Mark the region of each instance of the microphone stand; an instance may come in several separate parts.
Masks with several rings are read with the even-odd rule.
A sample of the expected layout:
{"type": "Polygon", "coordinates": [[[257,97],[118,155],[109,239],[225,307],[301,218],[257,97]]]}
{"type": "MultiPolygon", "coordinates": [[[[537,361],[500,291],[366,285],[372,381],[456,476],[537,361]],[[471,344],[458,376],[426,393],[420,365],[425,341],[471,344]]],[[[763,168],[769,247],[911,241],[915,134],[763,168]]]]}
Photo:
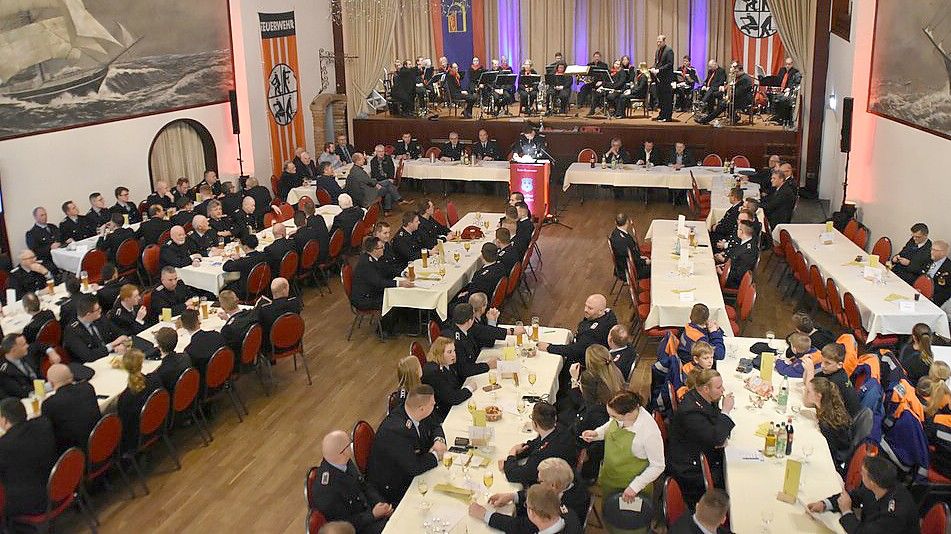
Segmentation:
{"type": "MultiPolygon", "coordinates": [[[[554,211],[547,214],[541,222],[542,226],[555,225],[561,226],[570,230],[574,228],[560,221],[560,213],[565,210],[556,204],[554,207],[554,211]]],[[[557,159],[550,154],[545,147],[540,147],[539,150],[542,155],[546,156],[552,165],[557,164],[557,159]]]]}

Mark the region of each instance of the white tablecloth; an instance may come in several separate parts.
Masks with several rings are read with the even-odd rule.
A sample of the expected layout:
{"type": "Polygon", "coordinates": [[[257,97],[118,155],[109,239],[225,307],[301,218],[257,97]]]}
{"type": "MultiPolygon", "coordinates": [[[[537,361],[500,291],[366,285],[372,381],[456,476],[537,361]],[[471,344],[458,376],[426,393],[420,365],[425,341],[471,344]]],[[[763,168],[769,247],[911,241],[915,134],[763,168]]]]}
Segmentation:
{"type": "Polygon", "coordinates": [[[609,185],[617,187],[642,187],[680,189],[688,189],[692,188],[691,171],[700,189],[710,189],[714,178],[720,177],[724,180],[733,180],[732,175],[724,175],[722,167],[687,167],[677,170],[668,166],[657,166],[646,168],[641,165],[628,164],[620,166],[616,169],[602,169],[598,163],[593,169],[588,163],[575,162],[571,164],[566,173],[562,190],[567,190],[572,184],[585,185],[609,185]]]}
{"type": "MultiPolygon", "coordinates": [[[[70,245],[51,250],[51,254],[54,264],[61,269],[75,274],[79,274],[82,259],[87,251],[95,249],[99,238],[99,234],[82,240],[76,241],[70,245]]],[[[126,226],[134,231],[139,228],[140,223],[136,223],[131,225],[126,226]]]]}
{"type": "MultiPolygon", "coordinates": [[[[750,398],[753,394],[744,388],[744,379],[750,375],[735,372],[739,357],[749,358],[754,356],[748,350],[755,342],[768,342],[768,339],[738,338],[726,339],[727,358],[718,364],[726,392],[733,393],[736,401],[731,417],[736,424],[726,446],[725,474],[726,488],[731,498],[731,529],[738,533],[759,533],[762,526],[761,510],[771,510],[774,516],[768,532],[781,533],[826,532],[826,528],[836,532],[844,532],[838,524],[838,514],[827,512],[817,516],[826,526],[819,525],[805,513],[803,504],[820,500],[841,491],[842,481],[835,469],[826,441],[819,431],[813,409],[804,409],[797,415],[790,409],[784,414],[777,413],[775,401],[769,400],[759,409],[752,407],[750,398]],[[793,459],[802,459],[804,446],[811,446],[814,451],[802,468],[801,483],[798,498],[802,503],[789,504],[776,500],[777,493],[782,489],[786,463],[784,459],[746,460],[754,450],[762,452],[765,439],[755,435],[757,427],[764,422],[786,422],[788,416],[793,416],[794,436],[792,454],[793,459]]],[[[802,379],[790,379],[789,407],[802,405],[804,387],[802,379]]],[[[774,371],[772,381],[777,392],[783,378],[774,371]]],[[[772,341],[774,347],[785,352],[785,342],[777,339],[772,341]]]]}
{"type": "Polygon", "coordinates": [[[951,337],[947,314],[929,300],[923,297],[915,304],[915,312],[900,312],[898,301],[885,301],[891,295],[899,295],[908,301],[913,298],[915,291],[911,286],[883,267],[885,284],[878,284],[863,278],[863,267],[849,264],[859,255],[867,262],[868,254],[839,232],[833,232],[833,244],[823,245],[818,234],[826,230],[824,224],[790,224],[778,226],[776,230],[786,229],[790,234],[794,247],[802,252],[808,265],[817,265],[824,279],[833,278],[841,296],[850,291],[855,298],[865,328],[869,333],[870,340],[881,334],[909,334],[916,323],[925,323],[939,335],[946,338],[951,337]]]}
{"type": "Polygon", "coordinates": [[[480,161],[475,165],[464,166],[460,161],[445,162],[438,160],[431,164],[429,159],[421,158],[420,159],[404,161],[403,176],[419,179],[446,179],[470,181],[509,182],[510,178],[510,163],[506,161],[480,161]]]}
{"type": "MultiPolygon", "coordinates": [[[[735,186],[735,181],[728,175],[720,175],[712,180],[710,191],[711,193],[711,208],[706,220],[708,228],[712,228],[724,215],[731,206],[729,195],[731,188],[735,186]]],[[[740,185],[743,190],[743,198],[760,198],[760,185],[752,182],[747,182],[740,185]]],[[[761,207],[757,212],[757,217],[760,221],[764,220],[764,215],[761,207]]]]}
{"type": "Polygon", "coordinates": [[[693,274],[682,276],[678,274],[678,257],[673,254],[675,249],[677,220],[653,220],[646,234],[646,238],[652,241],[651,272],[651,309],[645,323],[645,329],[657,326],[672,327],[682,327],[688,323],[691,310],[695,303],[704,303],[710,310],[711,318],[721,326],[726,336],[733,336],[720,287],[712,251],[709,245],[709,235],[700,221],[687,221],[687,226],[695,226],[698,245],[703,245],[690,250],[690,259],[693,264],[693,274]],[[692,290],[693,300],[686,296],[685,290],[692,290]]]}
{"type": "Polygon", "coordinates": [[[434,254],[429,255],[429,269],[423,270],[421,259],[413,262],[417,278],[413,288],[392,287],[385,290],[382,311],[383,315],[395,307],[434,310],[444,321],[448,316],[448,301],[469,283],[474,273],[483,265],[480,253],[482,244],[494,240],[494,232],[503,213],[469,213],[464,216],[452,227],[452,231],[460,231],[471,225],[479,226],[485,234],[482,239],[470,241],[470,249],[467,253],[462,242],[445,242],[445,275],[439,280],[420,280],[421,272],[437,276],[438,261],[434,254]],[[453,259],[454,252],[460,252],[460,259],[458,263],[453,259]],[[487,230],[484,225],[485,221],[490,224],[487,230]]]}
{"type": "MultiPolygon", "coordinates": [[[[316,185],[303,185],[298,187],[297,187],[290,190],[287,197],[287,202],[291,204],[297,204],[305,195],[316,203],[317,201],[317,189],[316,185]]],[[[338,178],[336,180],[341,189],[345,187],[346,181],[347,180],[338,178]]],[[[331,199],[334,203],[338,199],[331,199]]]]}
{"type": "MultiPolygon", "coordinates": [[[[563,360],[560,356],[539,352],[538,357],[522,360],[523,370],[520,374],[520,385],[517,389],[512,379],[499,379],[500,389],[489,394],[480,388],[488,384],[488,376],[484,374],[473,377],[468,381],[479,385],[472,398],[480,409],[492,404],[503,409],[501,421],[487,423],[494,433],[489,448],[479,448],[481,452],[491,457],[492,461],[487,468],[470,468],[469,475],[471,487],[476,491],[477,500],[484,505],[486,494],[520,490],[520,485],[508,482],[498,467],[498,460],[504,460],[512,446],[536,437],[536,433],[524,431],[531,404],[522,420],[514,408],[518,396],[529,394],[554,394],[558,386],[558,376],[563,360]],[[488,490],[483,484],[483,473],[488,470],[494,474],[493,484],[488,490]],[[527,370],[534,370],[538,379],[533,386],[527,382],[527,370]]],[[[449,469],[441,464],[435,468],[416,477],[409,489],[389,520],[384,532],[395,533],[423,532],[422,523],[427,517],[460,518],[449,531],[453,533],[469,533],[496,532],[481,521],[468,516],[468,506],[462,501],[432,489],[438,484],[447,482],[461,487],[467,484],[461,467],[455,464],[449,469]],[[417,490],[418,482],[426,482],[430,491],[423,497],[417,490]],[[421,502],[429,501],[430,507],[428,513],[421,510],[421,502]]],[[[451,445],[457,437],[468,437],[472,419],[468,411],[468,402],[453,407],[442,425],[447,441],[451,445]]],[[[540,340],[552,343],[567,343],[573,334],[565,329],[540,327],[540,340]]],[[[498,341],[495,348],[482,350],[479,361],[501,356],[503,343],[498,341]]],[[[513,504],[499,510],[504,513],[513,514],[513,504]]],[[[509,337],[505,342],[513,343],[515,338],[509,337]]]]}
{"type": "MultiPolygon", "coordinates": [[[[2,318],[0,318],[0,327],[5,334],[16,333],[22,333],[23,329],[30,321],[32,317],[24,311],[21,300],[3,307],[2,312],[2,318]]],[[[60,307],[58,303],[61,299],[67,297],[68,293],[65,288],[65,284],[62,283],[54,287],[54,293],[51,295],[44,289],[37,294],[40,300],[40,306],[41,310],[51,310],[58,321],[60,317],[60,307]]],[[[91,284],[84,290],[81,291],[84,293],[95,293],[98,288],[97,284],[91,284]]],[[[64,327],[67,325],[60,325],[64,327]]]]}

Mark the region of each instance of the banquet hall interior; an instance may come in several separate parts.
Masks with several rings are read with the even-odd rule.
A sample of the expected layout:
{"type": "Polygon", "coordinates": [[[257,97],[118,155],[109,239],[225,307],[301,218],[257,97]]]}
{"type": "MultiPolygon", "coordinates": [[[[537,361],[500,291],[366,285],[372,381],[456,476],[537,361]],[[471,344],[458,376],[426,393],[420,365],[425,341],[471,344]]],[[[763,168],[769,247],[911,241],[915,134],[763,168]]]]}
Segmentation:
{"type": "Polygon", "coordinates": [[[951,223],[946,170],[951,162],[951,0],[219,0],[187,1],[22,0],[0,7],[0,532],[476,533],[951,532],[951,223]]]}

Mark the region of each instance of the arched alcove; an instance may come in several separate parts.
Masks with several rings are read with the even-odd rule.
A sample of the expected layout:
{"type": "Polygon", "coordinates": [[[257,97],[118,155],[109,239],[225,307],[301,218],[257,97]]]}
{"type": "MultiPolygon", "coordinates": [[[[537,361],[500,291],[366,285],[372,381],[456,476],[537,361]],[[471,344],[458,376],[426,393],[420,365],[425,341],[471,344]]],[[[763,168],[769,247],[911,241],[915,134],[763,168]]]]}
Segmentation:
{"type": "Polygon", "coordinates": [[[149,165],[151,184],[160,179],[166,179],[171,186],[181,177],[187,177],[193,185],[201,181],[204,171],[209,169],[217,171],[217,155],[213,137],[204,125],[194,119],[176,119],[163,126],[153,139],[149,152],[149,165]]]}

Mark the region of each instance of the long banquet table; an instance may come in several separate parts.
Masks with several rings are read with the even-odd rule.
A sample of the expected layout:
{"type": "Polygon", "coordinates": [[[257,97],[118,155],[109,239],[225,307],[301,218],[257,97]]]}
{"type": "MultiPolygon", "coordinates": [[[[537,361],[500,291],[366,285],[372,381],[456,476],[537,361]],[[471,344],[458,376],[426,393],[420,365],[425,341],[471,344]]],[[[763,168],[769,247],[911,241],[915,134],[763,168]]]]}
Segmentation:
{"type": "Polygon", "coordinates": [[[565,175],[563,190],[567,190],[572,185],[608,185],[618,187],[636,187],[682,189],[692,188],[691,174],[696,179],[699,189],[710,189],[715,179],[730,181],[734,179],[733,175],[723,173],[723,167],[684,167],[678,170],[670,166],[663,165],[648,167],[632,164],[621,165],[616,169],[602,169],[598,163],[592,169],[589,163],[574,162],[570,165],[565,175]]]}
{"type": "Polygon", "coordinates": [[[399,307],[426,310],[435,310],[441,319],[445,320],[448,316],[448,301],[469,283],[474,273],[483,265],[480,252],[482,245],[493,240],[495,231],[503,214],[499,213],[481,213],[474,212],[464,215],[450,230],[460,231],[470,225],[480,227],[484,233],[483,238],[469,241],[470,249],[466,252],[463,241],[449,241],[444,244],[445,254],[445,276],[438,273],[439,265],[437,257],[431,252],[429,258],[429,267],[423,270],[421,260],[415,260],[413,264],[416,275],[415,287],[409,288],[397,287],[387,288],[384,292],[382,313],[387,314],[391,308],[399,307]],[[456,262],[453,255],[458,252],[461,258],[456,262]]]}
{"type": "Polygon", "coordinates": [[[434,163],[425,158],[410,160],[404,160],[403,176],[426,180],[440,180],[445,179],[469,181],[509,182],[510,176],[510,165],[508,161],[479,161],[474,165],[464,165],[459,161],[445,162],[437,159],[434,163]]]}
{"type": "MultiPolygon", "coordinates": [[[[513,445],[532,439],[537,434],[525,430],[531,407],[530,403],[522,417],[516,411],[516,400],[521,395],[547,395],[553,399],[558,387],[558,375],[562,366],[562,357],[540,351],[535,358],[521,358],[520,385],[516,387],[513,378],[498,379],[501,389],[488,393],[481,388],[488,384],[488,374],[473,376],[467,381],[478,386],[472,398],[480,409],[492,404],[503,409],[501,421],[486,423],[494,434],[488,447],[479,447],[478,452],[490,457],[491,461],[485,468],[468,468],[468,482],[461,466],[454,462],[452,467],[448,469],[442,464],[416,477],[402,500],[390,518],[384,532],[389,533],[423,532],[423,522],[434,518],[449,523],[449,533],[467,533],[498,532],[478,520],[468,516],[468,504],[434,489],[437,484],[448,483],[473,489],[478,502],[485,504],[485,494],[519,490],[521,485],[508,482],[498,468],[498,460],[503,460],[513,445]],[[483,484],[483,473],[493,472],[493,485],[487,489],[483,484]],[[417,490],[420,481],[428,486],[429,492],[423,497],[417,490]],[[537,379],[533,386],[527,382],[528,371],[535,371],[537,379]]],[[[467,406],[467,402],[452,408],[442,425],[448,444],[452,445],[456,437],[468,437],[472,419],[467,406]]],[[[540,342],[563,343],[570,341],[572,334],[569,330],[542,326],[538,329],[540,342]]],[[[482,350],[479,360],[484,361],[492,357],[501,357],[504,345],[514,345],[514,337],[510,336],[503,342],[497,342],[494,348],[482,350]]],[[[513,506],[509,505],[499,510],[505,513],[513,514],[513,506]]]]}
{"type": "Polygon", "coordinates": [[[779,232],[784,229],[789,232],[794,248],[802,253],[808,265],[817,265],[824,279],[832,278],[838,287],[840,297],[849,291],[855,298],[864,326],[869,333],[869,341],[880,334],[909,334],[916,323],[925,323],[939,335],[945,338],[951,337],[947,314],[928,299],[922,298],[914,304],[914,311],[901,311],[899,301],[911,301],[916,292],[911,286],[883,267],[883,283],[877,283],[863,278],[863,265],[855,262],[856,257],[861,256],[864,262],[868,261],[868,253],[837,231],[832,232],[832,244],[823,244],[819,234],[825,231],[825,224],[784,224],[777,227],[774,232],[774,239],[778,239],[779,232]]]}
{"type": "MultiPolygon", "coordinates": [[[[54,265],[60,269],[76,274],[80,272],[82,259],[89,250],[95,249],[99,238],[99,234],[80,240],[74,242],[68,245],[50,250],[54,265]]],[[[134,231],[139,228],[140,223],[124,226],[134,231]]]]}
{"type": "MultiPolygon", "coordinates": [[[[791,379],[787,413],[779,413],[775,400],[767,400],[762,408],[755,408],[751,402],[752,393],[744,388],[744,381],[747,376],[736,371],[739,358],[753,358],[748,348],[755,343],[770,341],[765,339],[735,337],[725,340],[726,358],[717,364],[727,393],[733,393],[736,401],[731,417],[736,424],[725,448],[725,479],[727,491],[731,497],[730,528],[737,533],[761,532],[764,511],[773,515],[768,533],[844,532],[838,522],[838,514],[828,512],[816,515],[814,519],[805,513],[804,504],[820,500],[841,491],[842,481],[836,470],[826,442],[819,430],[814,409],[802,407],[798,414],[793,412],[792,407],[801,408],[804,390],[803,379],[791,379]],[[783,486],[786,462],[782,459],[762,458],[764,438],[756,435],[757,427],[763,423],[786,421],[789,416],[793,418],[794,438],[791,458],[801,460],[807,447],[812,451],[802,468],[800,485],[796,504],[790,504],[777,500],[776,496],[783,486]]],[[[775,338],[771,344],[780,353],[785,351],[786,343],[775,338]]],[[[774,371],[771,379],[777,392],[783,378],[774,371]]]]}
{"type": "Polygon", "coordinates": [[[703,303],[709,308],[711,318],[721,326],[726,336],[732,336],[732,331],[720,287],[708,234],[701,221],[687,221],[686,226],[695,228],[698,246],[690,250],[690,260],[693,266],[692,274],[682,275],[678,273],[679,256],[674,255],[677,225],[677,221],[654,219],[645,236],[652,241],[651,272],[651,309],[643,327],[650,328],[657,326],[672,327],[682,327],[689,322],[690,312],[695,303],[703,303]]]}

